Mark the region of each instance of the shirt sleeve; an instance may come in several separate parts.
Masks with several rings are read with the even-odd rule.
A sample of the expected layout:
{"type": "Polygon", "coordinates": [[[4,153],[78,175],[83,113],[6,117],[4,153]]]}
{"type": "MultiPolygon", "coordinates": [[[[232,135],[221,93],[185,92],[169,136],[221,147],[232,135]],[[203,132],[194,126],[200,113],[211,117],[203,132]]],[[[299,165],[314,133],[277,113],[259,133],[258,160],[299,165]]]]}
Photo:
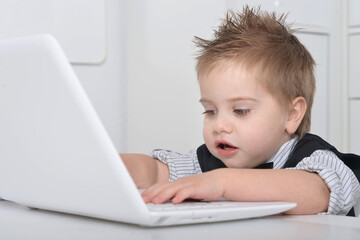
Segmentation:
{"type": "Polygon", "coordinates": [[[326,150],[317,150],[309,157],[305,158],[292,169],[305,170],[311,172],[316,172],[326,183],[330,191],[330,195],[329,204],[327,212],[319,213],[323,214],[346,215],[351,209],[360,199],[360,184],[352,170],[343,163],[333,152],[326,150]]]}
{"type": "Polygon", "coordinates": [[[185,177],[191,175],[203,173],[202,172],[197,156],[196,151],[191,151],[184,154],[162,149],[154,149],[147,154],[151,157],[157,159],[164,163],[168,165],[169,171],[170,172],[169,181],[174,181],[180,178],[185,177]]]}

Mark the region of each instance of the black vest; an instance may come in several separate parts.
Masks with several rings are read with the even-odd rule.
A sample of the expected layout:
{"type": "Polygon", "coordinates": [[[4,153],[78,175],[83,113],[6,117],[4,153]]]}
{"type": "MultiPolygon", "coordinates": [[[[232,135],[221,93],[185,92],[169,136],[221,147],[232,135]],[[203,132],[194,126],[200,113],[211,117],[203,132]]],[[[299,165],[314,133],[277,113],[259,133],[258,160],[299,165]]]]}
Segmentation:
{"type": "MultiPolygon", "coordinates": [[[[309,133],[302,137],[295,146],[293,150],[290,154],[288,159],[284,164],[283,168],[295,167],[300,161],[306,157],[308,157],[317,150],[329,150],[333,152],[353,171],[357,178],[360,183],[360,156],[353,154],[345,154],[340,152],[333,146],[318,136],[309,133]]],[[[223,162],[211,154],[205,144],[202,144],[197,150],[197,155],[200,166],[203,172],[210,171],[219,168],[226,168],[223,162]]],[[[262,164],[256,168],[268,168],[268,164],[262,164]]],[[[354,216],[353,208],[348,215],[350,216],[354,216]]]]}

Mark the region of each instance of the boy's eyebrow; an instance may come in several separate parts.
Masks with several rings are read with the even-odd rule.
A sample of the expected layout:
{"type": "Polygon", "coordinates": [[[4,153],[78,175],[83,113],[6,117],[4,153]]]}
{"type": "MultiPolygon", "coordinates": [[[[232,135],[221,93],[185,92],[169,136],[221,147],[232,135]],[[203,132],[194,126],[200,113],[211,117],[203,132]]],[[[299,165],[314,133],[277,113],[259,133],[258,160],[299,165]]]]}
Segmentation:
{"type": "MultiPolygon", "coordinates": [[[[226,100],[229,102],[244,101],[253,101],[258,102],[258,100],[254,98],[250,97],[236,97],[234,98],[230,98],[226,100]]],[[[213,102],[209,99],[205,98],[201,98],[199,101],[200,103],[205,102],[213,102]]]]}

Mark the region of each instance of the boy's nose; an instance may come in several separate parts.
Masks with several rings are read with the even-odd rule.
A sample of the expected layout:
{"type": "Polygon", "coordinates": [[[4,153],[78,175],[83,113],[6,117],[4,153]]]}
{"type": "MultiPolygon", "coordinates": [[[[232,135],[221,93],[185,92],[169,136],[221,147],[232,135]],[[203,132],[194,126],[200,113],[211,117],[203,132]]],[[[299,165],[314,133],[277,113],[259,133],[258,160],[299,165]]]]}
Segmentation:
{"type": "Polygon", "coordinates": [[[215,122],[214,131],[217,133],[223,133],[221,132],[228,133],[232,133],[233,129],[233,128],[229,120],[225,118],[217,118],[215,122]]]}

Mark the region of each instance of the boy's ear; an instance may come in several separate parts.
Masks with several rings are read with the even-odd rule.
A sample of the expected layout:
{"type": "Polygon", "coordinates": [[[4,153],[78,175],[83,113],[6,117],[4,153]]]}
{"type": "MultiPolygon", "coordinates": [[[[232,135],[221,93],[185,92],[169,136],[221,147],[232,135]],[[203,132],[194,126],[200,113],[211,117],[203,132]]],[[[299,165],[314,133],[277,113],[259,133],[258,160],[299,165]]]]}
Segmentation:
{"type": "Polygon", "coordinates": [[[305,101],[304,97],[298,97],[293,100],[289,110],[288,117],[286,125],[286,132],[290,135],[294,134],[298,128],[305,114],[307,108],[306,99],[305,101]]]}

